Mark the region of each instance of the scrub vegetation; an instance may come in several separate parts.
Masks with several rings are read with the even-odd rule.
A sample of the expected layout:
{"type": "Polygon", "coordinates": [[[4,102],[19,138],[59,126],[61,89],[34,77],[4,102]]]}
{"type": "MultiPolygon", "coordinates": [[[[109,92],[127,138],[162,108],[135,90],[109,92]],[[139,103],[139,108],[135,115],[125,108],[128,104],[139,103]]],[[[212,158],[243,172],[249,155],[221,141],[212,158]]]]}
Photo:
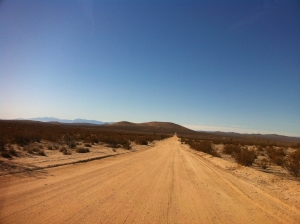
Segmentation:
{"type": "Polygon", "coordinates": [[[294,144],[290,146],[280,142],[269,144],[258,142],[260,143],[255,144],[251,141],[232,140],[228,141],[215,140],[201,140],[197,138],[185,138],[181,136],[181,142],[189,145],[191,149],[209,154],[215,157],[223,157],[230,158],[238,164],[244,166],[252,166],[261,168],[263,172],[264,171],[268,170],[271,166],[276,167],[281,167],[284,171],[284,169],[291,175],[296,178],[300,177],[300,149],[299,144],[294,144]]]}
{"type": "Polygon", "coordinates": [[[101,126],[85,125],[75,125],[56,123],[47,123],[27,121],[0,121],[0,152],[2,157],[7,158],[11,158],[18,155],[14,147],[16,147],[22,151],[31,154],[39,156],[46,156],[44,148],[48,150],[58,150],[65,155],[69,155],[73,152],[82,153],[88,153],[93,144],[102,144],[111,148],[122,148],[130,150],[132,143],[143,145],[147,145],[154,140],[161,140],[170,136],[165,134],[147,133],[130,132],[114,130],[107,130],[101,126]],[[42,142],[47,142],[47,146],[43,146],[42,142]]]}
{"type": "Polygon", "coordinates": [[[7,159],[11,159],[24,155],[24,152],[28,157],[41,156],[45,156],[55,149],[65,155],[70,155],[74,153],[89,153],[97,145],[102,145],[109,148],[114,152],[119,148],[130,150],[133,144],[142,145],[149,145],[156,140],[161,140],[174,135],[174,126],[178,132],[183,131],[178,136],[181,140],[181,142],[189,145],[191,149],[211,155],[214,157],[221,157],[224,159],[229,159],[243,166],[250,166],[268,172],[275,167],[278,167],[296,178],[300,177],[300,144],[288,142],[272,141],[261,138],[255,140],[249,137],[231,138],[227,138],[217,135],[193,132],[191,130],[181,129],[178,125],[163,123],[159,123],[159,127],[155,126],[151,123],[152,126],[124,125],[114,126],[78,124],[48,123],[28,121],[6,121],[0,120],[0,156],[7,159]],[[165,126],[165,132],[160,132],[162,126],[165,126]]]}

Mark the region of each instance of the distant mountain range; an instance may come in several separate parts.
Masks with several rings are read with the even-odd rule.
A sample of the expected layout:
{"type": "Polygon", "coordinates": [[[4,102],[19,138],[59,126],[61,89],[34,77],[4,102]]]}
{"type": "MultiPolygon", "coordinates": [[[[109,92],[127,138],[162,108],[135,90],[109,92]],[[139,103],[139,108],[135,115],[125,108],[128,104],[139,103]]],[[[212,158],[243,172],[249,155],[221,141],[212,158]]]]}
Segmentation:
{"type": "Polygon", "coordinates": [[[37,118],[19,119],[17,120],[30,120],[44,122],[52,122],[69,123],[80,123],[95,124],[100,125],[107,124],[111,124],[114,122],[106,122],[94,120],[80,119],[81,118],[72,120],[65,119],[62,119],[51,117],[37,117],[37,118]]]}

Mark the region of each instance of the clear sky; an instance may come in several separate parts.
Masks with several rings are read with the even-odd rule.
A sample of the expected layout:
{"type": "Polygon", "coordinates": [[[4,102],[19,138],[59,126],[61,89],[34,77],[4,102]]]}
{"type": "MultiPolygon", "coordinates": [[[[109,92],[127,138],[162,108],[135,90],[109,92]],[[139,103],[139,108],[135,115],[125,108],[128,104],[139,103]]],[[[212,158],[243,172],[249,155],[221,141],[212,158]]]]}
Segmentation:
{"type": "Polygon", "coordinates": [[[43,117],[55,117],[63,119],[83,118],[104,121],[129,121],[133,122],[168,121],[199,130],[233,131],[243,133],[274,133],[295,136],[300,136],[300,1],[245,0],[191,1],[142,1],[88,0],[84,1],[2,0],[0,6],[0,118],[5,119],[43,117]]]}

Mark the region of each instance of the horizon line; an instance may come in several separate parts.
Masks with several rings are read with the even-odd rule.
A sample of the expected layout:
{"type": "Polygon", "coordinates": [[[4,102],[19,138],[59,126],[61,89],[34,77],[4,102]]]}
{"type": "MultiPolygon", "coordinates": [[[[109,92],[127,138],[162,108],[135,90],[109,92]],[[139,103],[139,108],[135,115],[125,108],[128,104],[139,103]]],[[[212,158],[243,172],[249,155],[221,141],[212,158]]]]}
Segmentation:
{"type": "MultiPolygon", "coordinates": [[[[169,122],[172,123],[177,124],[194,131],[201,132],[209,132],[213,133],[217,132],[226,133],[231,133],[253,135],[279,135],[283,136],[290,137],[300,138],[300,135],[295,133],[279,132],[272,132],[264,130],[249,129],[244,127],[230,126],[224,126],[202,125],[191,125],[181,124],[173,122],[169,122]]],[[[18,118],[10,119],[0,118],[0,120],[25,120],[36,121],[32,119],[45,118],[52,118],[60,120],[66,120],[70,121],[81,120],[94,121],[106,123],[113,123],[122,122],[120,121],[103,121],[92,119],[77,118],[75,119],[62,119],[54,117],[36,117],[34,118],[18,118]]],[[[137,123],[148,123],[146,122],[134,122],[128,121],[126,122],[137,123]]],[[[150,122],[166,122],[164,121],[147,121],[150,122]]],[[[39,121],[42,122],[52,122],[50,121],[39,121]]],[[[55,122],[64,123],[64,122],[55,121],[55,122]]]]}

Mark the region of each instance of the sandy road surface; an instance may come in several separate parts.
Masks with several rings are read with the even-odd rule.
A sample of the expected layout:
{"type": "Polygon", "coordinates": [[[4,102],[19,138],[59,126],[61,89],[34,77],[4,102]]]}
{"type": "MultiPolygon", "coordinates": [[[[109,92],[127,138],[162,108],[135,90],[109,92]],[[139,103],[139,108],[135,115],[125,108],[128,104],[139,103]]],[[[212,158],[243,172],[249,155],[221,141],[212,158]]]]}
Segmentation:
{"type": "Polygon", "coordinates": [[[186,150],[186,146],[181,145],[176,136],[157,143],[155,147],[137,152],[87,163],[70,165],[33,172],[29,175],[24,173],[4,176],[0,177],[0,223],[300,223],[300,211],[267,194],[245,181],[238,178],[208,162],[204,159],[196,156],[186,150]]]}

